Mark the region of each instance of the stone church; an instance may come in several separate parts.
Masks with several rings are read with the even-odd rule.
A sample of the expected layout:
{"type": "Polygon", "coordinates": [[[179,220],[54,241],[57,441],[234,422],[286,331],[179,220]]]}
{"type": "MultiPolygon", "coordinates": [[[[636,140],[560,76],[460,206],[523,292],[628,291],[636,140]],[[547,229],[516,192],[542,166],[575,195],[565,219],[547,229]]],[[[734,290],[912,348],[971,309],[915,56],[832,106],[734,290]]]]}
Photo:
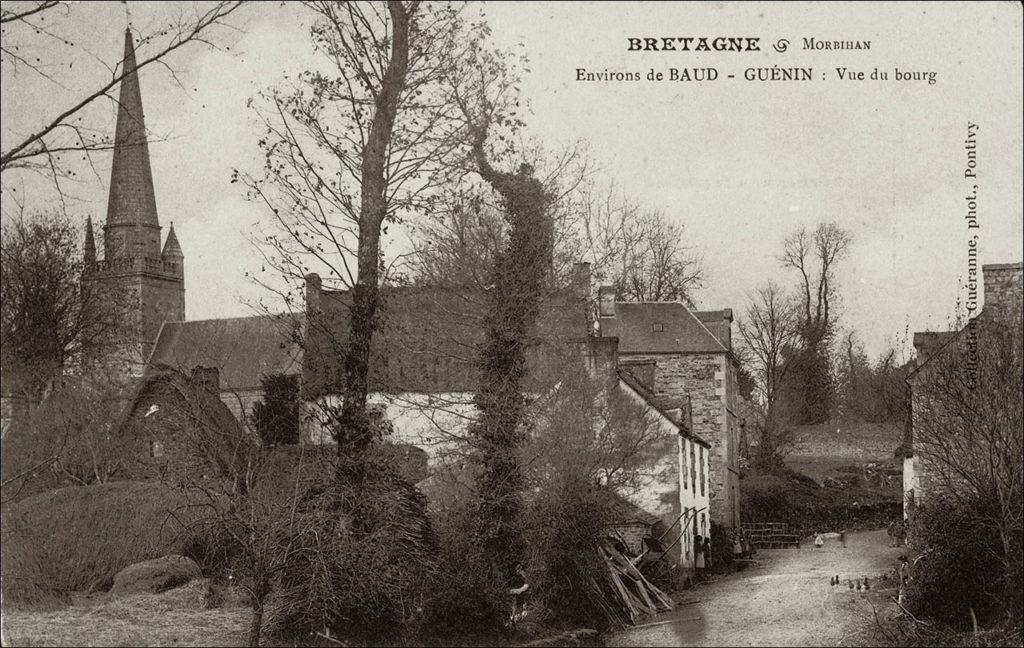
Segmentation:
{"type": "Polygon", "coordinates": [[[106,221],[103,227],[103,259],[98,261],[92,220],[87,221],[84,246],[85,284],[95,289],[104,290],[122,301],[126,313],[125,330],[120,331],[114,349],[105,349],[106,354],[115,353],[131,374],[140,376],[163,322],[185,320],[184,257],[172,224],[161,247],[161,231],[156,204],[141,95],[132,34],[126,29],[123,67],[128,73],[121,82],[106,221]]]}
{"type": "Polygon", "coordinates": [[[107,213],[102,235],[102,258],[98,258],[92,219],[87,221],[84,245],[85,285],[108,292],[124,312],[124,329],[99,351],[106,362],[119,364],[129,376],[138,377],[159,367],[173,368],[188,374],[199,366],[219,369],[223,401],[240,420],[260,394],[260,378],[271,373],[299,373],[297,346],[286,342],[299,322],[294,318],[248,317],[186,322],[184,256],[172,223],[163,237],[156,203],[142,99],[132,34],[126,29],[123,64],[128,72],[120,86],[107,213]]]}

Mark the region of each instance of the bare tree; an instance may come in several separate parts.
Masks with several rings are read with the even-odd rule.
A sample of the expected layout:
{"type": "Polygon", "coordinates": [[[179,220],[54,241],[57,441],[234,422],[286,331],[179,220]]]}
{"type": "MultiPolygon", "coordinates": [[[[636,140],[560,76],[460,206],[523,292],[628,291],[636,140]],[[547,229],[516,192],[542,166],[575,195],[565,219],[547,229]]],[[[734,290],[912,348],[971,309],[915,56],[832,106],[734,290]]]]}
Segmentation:
{"type": "Polygon", "coordinates": [[[835,273],[836,265],[847,255],[852,244],[852,234],[834,223],[820,223],[812,233],[803,226],[785,239],[781,261],[784,267],[794,269],[801,275],[799,284],[803,297],[802,302],[804,337],[816,343],[830,334],[834,317],[833,308],[836,298],[836,286],[835,273]]]}
{"type": "MultiPolygon", "coordinates": [[[[591,262],[594,274],[599,280],[615,286],[621,298],[628,301],[665,301],[679,299],[693,307],[693,293],[702,285],[704,273],[702,260],[686,242],[685,227],[680,223],[672,223],[662,212],[647,210],[621,196],[613,189],[597,190],[592,183],[577,182],[577,178],[588,174],[585,162],[556,177],[548,177],[545,184],[571,188],[553,207],[554,234],[553,257],[556,275],[564,285],[568,281],[572,264],[584,259],[591,262]]],[[[416,252],[409,259],[409,276],[415,283],[471,283],[484,286],[488,279],[478,268],[488,268],[507,241],[507,228],[497,209],[479,192],[459,192],[450,202],[442,203],[439,217],[427,220],[418,230],[419,239],[416,252]]]]}
{"type": "MultiPolygon", "coordinates": [[[[92,154],[113,149],[113,140],[105,133],[89,125],[89,108],[103,99],[116,103],[115,89],[126,76],[134,72],[125,68],[122,60],[109,63],[99,60],[109,74],[88,84],[65,102],[56,101],[45,106],[38,106],[38,123],[26,133],[12,133],[0,156],[0,170],[6,183],[10,171],[24,170],[40,173],[52,181],[62,201],[64,196],[63,183],[73,180],[77,174],[75,164],[83,158],[94,169],[92,154]]],[[[69,86],[81,86],[82,65],[75,69],[74,63],[85,56],[95,58],[69,35],[79,13],[89,11],[88,6],[77,3],[41,0],[34,2],[9,2],[0,11],[0,27],[3,36],[0,42],[0,62],[6,75],[31,74],[44,78],[52,85],[55,93],[67,92],[69,86]]],[[[196,45],[214,46],[213,35],[217,27],[225,26],[227,18],[243,5],[240,1],[202,3],[201,9],[191,16],[183,14],[177,20],[139,36],[137,41],[143,54],[138,57],[136,70],[155,64],[162,65],[173,73],[169,64],[175,52],[196,45]]]]}
{"type": "Polygon", "coordinates": [[[950,504],[974,517],[976,524],[999,533],[1003,549],[1000,559],[1005,576],[1005,593],[1014,604],[1019,616],[1021,574],[1024,567],[1024,515],[1024,390],[1021,368],[1024,357],[1022,353],[1021,313],[1019,305],[1003,319],[985,314],[971,321],[955,340],[925,364],[911,380],[913,391],[913,453],[923,489],[924,505],[933,502],[940,517],[950,504]],[[979,502],[990,502],[993,506],[978,506],[979,502]]]}
{"type": "Polygon", "coordinates": [[[661,211],[643,209],[640,205],[620,195],[611,187],[602,190],[591,186],[585,191],[580,203],[580,217],[577,227],[583,250],[591,261],[596,275],[617,288],[619,298],[628,301],[664,301],[681,300],[694,307],[693,293],[702,285],[704,277],[703,261],[698,253],[686,243],[686,232],[683,223],[673,222],[661,211]]]}
{"type": "Polygon", "coordinates": [[[762,460],[777,457],[788,441],[786,430],[787,421],[780,398],[782,385],[791,364],[786,361],[786,356],[799,342],[799,311],[792,299],[776,284],[768,282],[751,294],[744,316],[738,324],[755,384],[755,393],[764,417],[759,448],[762,460]]]}
{"type": "MultiPolygon", "coordinates": [[[[266,154],[262,178],[238,175],[250,189],[250,196],[270,208],[277,230],[262,241],[269,266],[296,286],[312,265],[320,270],[326,284],[351,288],[351,323],[343,369],[343,407],[336,431],[340,455],[355,456],[372,441],[366,407],[370,350],[379,308],[379,287],[387,271],[383,264],[382,241],[389,224],[431,205],[430,192],[458,172],[448,160],[464,143],[464,125],[445,98],[441,80],[450,73],[451,57],[465,47],[457,37],[463,25],[459,10],[448,6],[393,1],[387,3],[307,2],[315,17],[311,36],[330,67],[330,72],[312,71],[303,74],[293,92],[274,90],[263,96],[270,108],[260,112],[267,131],[260,143],[266,154]]],[[[286,303],[294,303],[288,287],[283,292],[286,303]]]]}
{"type": "Polygon", "coordinates": [[[836,327],[835,307],[838,297],[835,273],[837,264],[848,254],[852,241],[851,233],[835,224],[822,222],[811,233],[803,226],[786,238],[780,259],[784,267],[796,270],[799,275],[798,285],[802,297],[801,302],[802,319],[800,332],[802,347],[790,360],[796,365],[790,373],[792,400],[801,402],[797,419],[804,423],[820,423],[832,415],[835,398],[835,378],[830,347],[836,327]]]}
{"type": "Polygon", "coordinates": [[[0,234],[0,284],[3,294],[0,322],[3,376],[11,391],[32,402],[39,400],[50,381],[72,366],[81,365],[90,352],[123,330],[122,316],[127,296],[81,280],[88,267],[79,246],[81,232],[65,214],[16,215],[4,220],[0,234]]]}

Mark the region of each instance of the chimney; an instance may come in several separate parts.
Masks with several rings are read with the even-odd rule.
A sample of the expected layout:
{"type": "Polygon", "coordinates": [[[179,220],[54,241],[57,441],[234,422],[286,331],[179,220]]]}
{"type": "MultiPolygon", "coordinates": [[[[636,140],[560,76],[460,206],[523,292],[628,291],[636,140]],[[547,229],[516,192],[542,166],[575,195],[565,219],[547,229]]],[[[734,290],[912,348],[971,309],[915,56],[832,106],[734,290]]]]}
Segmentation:
{"type": "Polygon", "coordinates": [[[588,366],[592,377],[601,378],[609,378],[616,375],[618,364],[618,349],[619,337],[591,337],[586,340],[588,356],[588,366]]]}
{"type": "Polygon", "coordinates": [[[193,382],[201,386],[207,390],[215,394],[219,394],[220,390],[219,385],[219,368],[213,367],[195,366],[192,371],[191,378],[193,382]]]}
{"type": "Polygon", "coordinates": [[[724,346],[731,351],[732,350],[731,339],[731,335],[733,319],[733,312],[731,308],[723,309],[723,337],[725,338],[723,341],[724,346]]]}
{"type": "Polygon", "coordinates": [[[1015,308],[1020,309],[1022,302],[1022,276],[1024,276],[1024,263],[1018,262],[1017,263],[995,264],[987,264],[982,267],[982,271],[984,287],[984,310],[990,313],[997,311],[1007,315],[1015,308]]]}
{"type": "Polygon", "coordinates": [[[576,296],[589,302],[591,294],[591,264],[588,262],[578,262],[573,265],[572,286],[574,292],[576,296]]]}
{"type": "Polygon", "coordinates": [[[601,286],[599,289],[599,313],[600,317],[615,317],[615,309],[616,291],[614,286],[601,286]]]}
{"type": "Polygon", "coordinates": [[[321,309],[321,299],[322,283],[318,273],[310,273],[305,276],[305,307],[307,315],[319,312],[321,309]]]}

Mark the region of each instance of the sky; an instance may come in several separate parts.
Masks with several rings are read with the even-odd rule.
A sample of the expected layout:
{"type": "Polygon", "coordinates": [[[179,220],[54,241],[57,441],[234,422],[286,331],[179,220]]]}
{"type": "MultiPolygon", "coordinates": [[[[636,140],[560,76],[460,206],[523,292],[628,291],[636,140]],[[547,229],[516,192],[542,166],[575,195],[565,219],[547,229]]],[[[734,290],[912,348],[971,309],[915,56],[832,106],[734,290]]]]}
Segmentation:
{"type": "MultiPolygon", "coordinates": [[[[530,60],[521,91],[530,104],[527,134],[554,149],[584,140],[602,182],[611,182],[641,204],[685,225],[689,243],[703,255],[708,279],[696,298],[701,309],[733,308],[740,317],[751,291],[769,279],[788,286],[797,279],[778,262],[784,237],[798,227],[831,220],[852,231],[854,244],[838,271],[841,322],[857,331],[872,357],[893,343],[906,345],[906,332],[945,329],[965,291],[968,236],[980,235],[980,263],[1020,262],[1024,235],[1021,53],[1022,11],[1015,3],[776,3],[535,3],[482,4],[497,46],[520,46],[530,60]],[[628,37],[758,37],[760,52],[627,52],[628,37]],[[720,79],[707,82],[577,82],[577,69],[640,72],[715,67],[720,79]],[[812,67],[811,82],[746,82],[746,68],[812,67]],[[803,50],[805,37],[826,41],[870,41],[870,50],[803,50]],[[977,124],[977,181],[964,179],[968,123],[977,124]],[[840,80],[835,69],[888,72],[889,81],[840,80]],[[978,230],[965,226],[966,199],[978,183],[978,230]],[[894,79],[895,70],[935,73],[935,82],[894,79]],[[781,38],[790,41],[784,53],[773,48],[781,38]]],[[[319,64],[308,37],[308,19],[300,5],[267,2],[244,7],[216,37],[221,49],[197,47],[175,53],[168,68],[146,68],[141,82],[161,225],[173,223],[185,255],[187,319],[245,316],[264,292],[245,275],[259,271],[263,262],[249,235],[268,219],[230,180],[232,169],[257,170],[259,129],[247,104],[260,90],[292,82],[299,71],[319,64]]],[[[126,15],[120,3],[73,4],[62,26],[75,46],[45,45],[41,55],[76,65],[53,70],[63,88],[24,70],[2,69],[3,148],[107,72],[100,62],[120,60],[126,15]]],[[[105,213],[110,157],[97,156],[94,172],[81,173],[69,211],[101,223],[105,213]]],[[[197,7],[192,3],[132,3],[128,5],[132,25],[143,32],[197,7]]],[[[54,201],[51,188],[35,176],[4,178],[6,203],[12,186],[34,207],[54,201]]],[[[114,107],[107,102],[88,112],[91,125],[113,132],[114,107]]]]}

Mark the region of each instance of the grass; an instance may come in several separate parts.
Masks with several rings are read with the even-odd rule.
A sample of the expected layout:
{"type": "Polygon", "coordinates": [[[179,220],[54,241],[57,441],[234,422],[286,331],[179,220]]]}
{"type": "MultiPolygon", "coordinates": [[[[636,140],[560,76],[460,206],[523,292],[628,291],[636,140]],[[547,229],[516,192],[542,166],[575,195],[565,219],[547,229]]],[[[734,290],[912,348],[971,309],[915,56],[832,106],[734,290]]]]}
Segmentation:
{"type": "Polygon", "coordinates": [[[79,597],[73,605],[65,609],[49,611],[27,610],[4,610],[2,625],[4,645],[43,646],[101,645],[110,646],[243,646],[252,612],[245,607],[202,609],[202,594],[207,582],[203,579],[161,594],[143,594],[114,599],[106,595],[79,597]]]}

